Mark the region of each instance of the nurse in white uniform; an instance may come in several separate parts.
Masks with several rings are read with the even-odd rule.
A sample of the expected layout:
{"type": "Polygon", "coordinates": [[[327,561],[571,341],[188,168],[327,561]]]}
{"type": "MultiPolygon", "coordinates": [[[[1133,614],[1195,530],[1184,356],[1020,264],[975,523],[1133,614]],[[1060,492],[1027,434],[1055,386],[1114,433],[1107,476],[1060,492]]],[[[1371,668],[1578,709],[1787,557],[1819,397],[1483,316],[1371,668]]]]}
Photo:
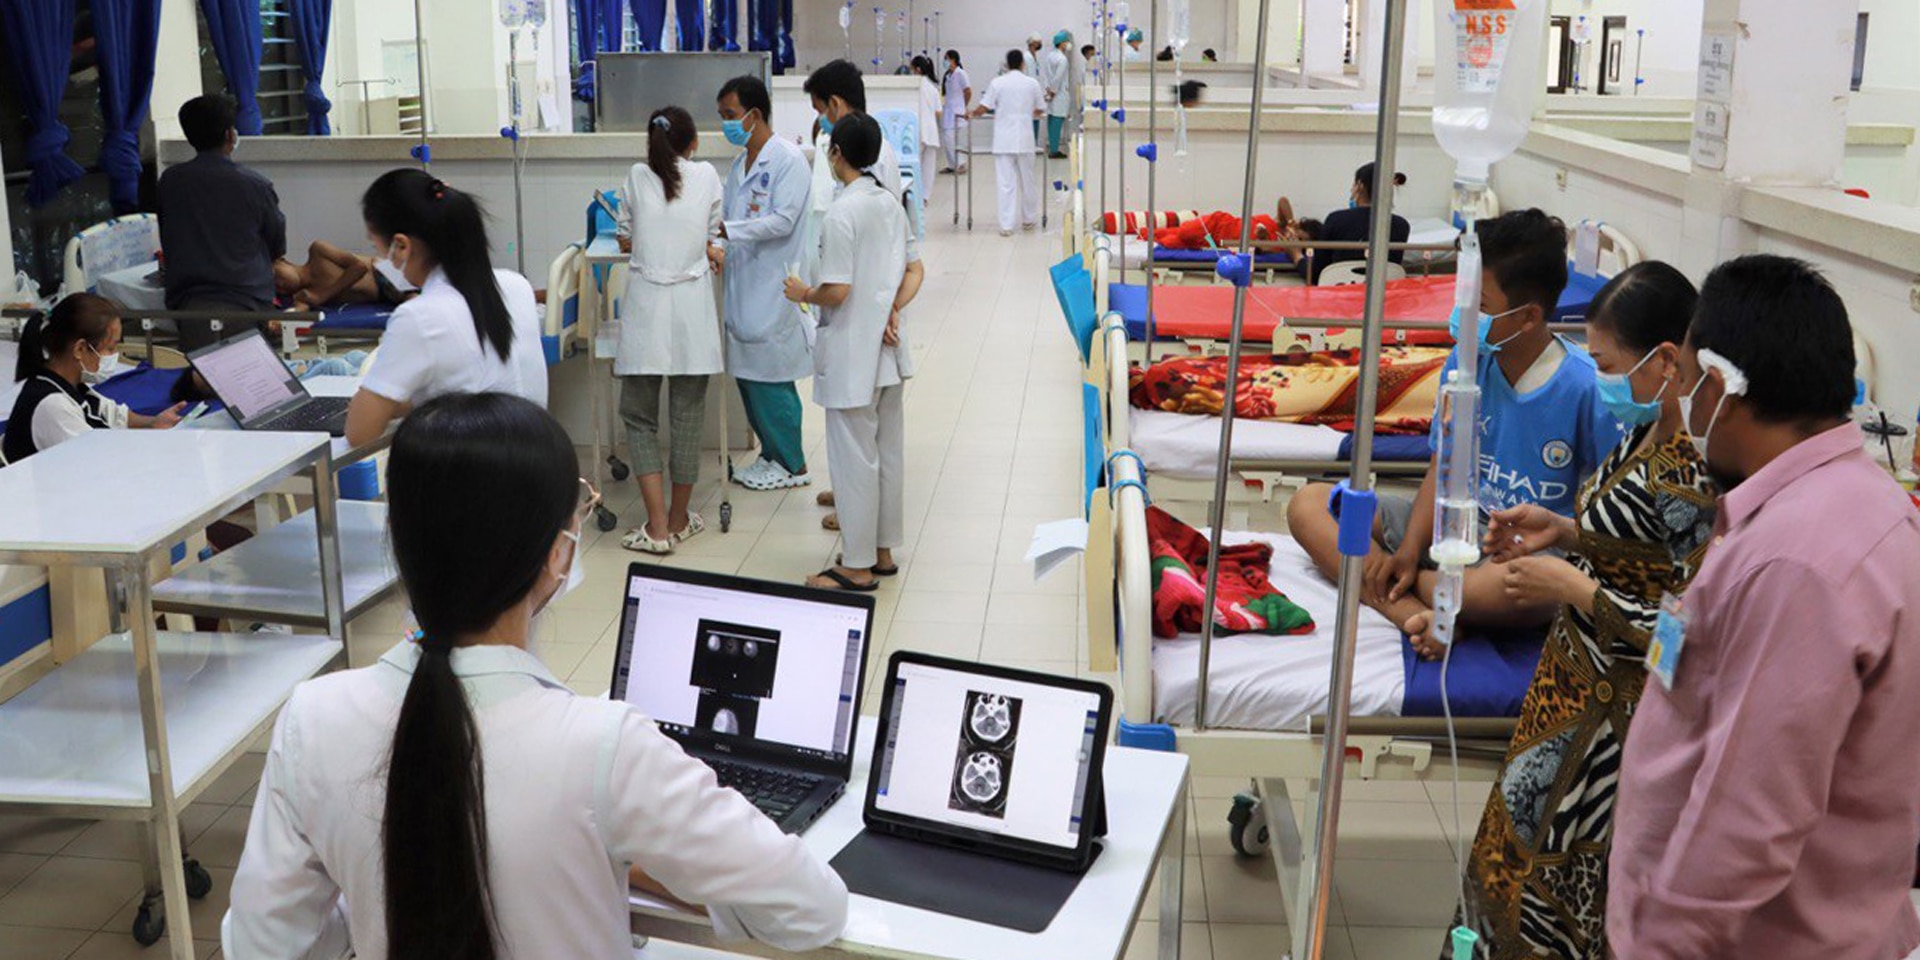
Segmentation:
{"type": "Polygon", "coordinates": [[[804,222],[810,202],[812,174],[798,146],[773,136],[770,94],[762,81],[751,75],[727,81],[717,99],[727,141],[746,150],[733,160],[725,186],[725,210],[722,231],[727,263],[724,272],[727,364],[739,388],[749,422],[760,442],[761,458],[733,475],[736,481],[754,490],[771,490],[810,484],[802,439],[802,404],[794,381],[812,375],[813,363],[804,314],[780,294],[785,277],[806,259],[804,222]]]}
{"type": "Polygon", "coordinates": [[[1045,113],[1045,94],[1039,82],[1021,70],[1020,51],[1008,51],[1006,61],[1007,71],[994,79],[972,114],[977,117],[994,113],[993,142],[998,185],[1000,233],[1010,237],[1017,223],[1024,230],[1034,230],[1040,218],[1040,197],[1033,156],[1035,148],[1034,122],[1045,113]]]}
{"type": "Polygon", "coordinates": [[[1077,85],[1073,78],[1072,57],[1072,33],[1063,28],[1053,36],[1054,46],[1043,55],[1039,79],[1043,88],[1046,102],[1048,147],[1050,158],[1063,160],[1066,156],[1062,149],[1061,143],[1067,120],[1074,110],[1077,85]]]}
{"type": "Polygon", "coordinates": [[[510,271],[492,269],[482,209],[472,197],[419,170],[407,168],[383,174],[362,197],[363,218],[380,260],[386,261],[421,293],[395,309],[360,388],[349,404],[346,438],[353,447],[369,444],[409,410],[447,392],[510,392],[544,407],[547,399],[547,372],[534,291],[526,279],[510,271]]]}
{"type": "Polygon", "coordinates": [[[545,958],[632,960],[628,884],[703,906],[722,939],[752,939],[786,950],[818,949],[839,937],[848,915],[845,885],[795,837],[787,835],[625,702],[577,696],[526,648],[534,620],[583,575],[582,523],[599,497],[579,474],[573,441],[550,415],[518,396],[453,394],[422,405],[398,428],[388,466],[389,535],[394,559],[420,629],[373,665],[320,677],[296,687],[275,724],[221,936],[225,956],[263,960],[328,957],[545,958]]]}
{"type": "Polygon", "coordinates": [[[630,253],[629,275],[613,372],[621,379],[620,416],[628,431],[632,466],[646,511],[646,523],[627,532],[620,541],[625,548],[661,556],[705,529],[704,519],[690,509],[693,487],[697,483],[709,376],[722,372],[721,332],[712,283],[713,268],[723,257],[718,243],[723,213],[723,185],[713,165],[689,159],[697,146],[696,128],[687,110],[670,106],[655,111],[648,123],[648,158],[630,169],[615,227],[622,247],[630,253]],[[666,389],[671,448],[664,457],[659,444],[662,386],[666,389]],[[663,470],[671,475],[671,503],[663,482],[663,470]]]}
{"type": "Polygon", "coordinates": [[[946,69],[942,83],[944,100],[941,117],[946,166],[941,173],[966,173],[967,162],[961,159],[959,153],[966,128],[968,114],[973,96],[970,78],[962,65],[959,51],[950,49],[945,53],[946,69]]]}
{"type": "Polygon", "coordinates": [[[819,287],[791,277],[785,286],[788,299],[822,308],[815,360],[814,400],[826,410],[828,453],[844,550],[838,562],[808,581],[810,586],[865,591],[877,589],[877,577],[898,573],[894,550],[904,543],[904,381],[914,373],[911,354],[898,312],[917,295],[923,272],[917,256],[907,254],[907,216],[895,198],[861,168],[874,164],[882,139],[877,122],[860,113],[836,121],[831,144],[836,177],[845,188],[833,203],[823,229],[819,287]]]}

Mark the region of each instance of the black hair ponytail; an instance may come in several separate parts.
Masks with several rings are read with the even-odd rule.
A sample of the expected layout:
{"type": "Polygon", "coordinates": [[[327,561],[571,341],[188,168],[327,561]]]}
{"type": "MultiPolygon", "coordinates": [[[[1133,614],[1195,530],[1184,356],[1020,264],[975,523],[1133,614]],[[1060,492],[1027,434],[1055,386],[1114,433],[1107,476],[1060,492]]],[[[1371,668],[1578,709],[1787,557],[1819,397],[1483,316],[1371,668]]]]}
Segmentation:
{"type": "Polygon", "coordinates": [[[877,121],[867,114],[855,113],[843,118],[834,124],[830,138],[830,145],[837,150],[846,162],[857,170],[867,171],[877,163],[882,151],[883,136],[877,121]]]}
{"type": "Polygon", "coordinates": [[[480,343],[503,360],[510,359],[513,346],[513,324],[492,269],[483,208],[472,195],[456,189],[418,169],[405,168],[388,172],[375,180],[362,197],[363,219],[370,230],[385,241],[401,233],[422,242],[469,307],[480,343]]]}
{"type": "Polygon", "coordinates": [[[692,118],[686,110],[677,106],[669,106],[654,111],[649,120],[647,165],[662,182],[666,200],[670,202],[678,198],[681,186],[681,174],[677,164],[692,144],[696,133],[692,118]]]}
{"type": "Polygon", "coordinates": [[[389,956],[443,960],[493,960],[500,955],[491,897],[483,767],[477,724],[451,661],[457,640],[483,631],[540,586],[555,539],[572,524],[579,488],[571,441],[549,414],[530,402],[508,394],[445,394],[414,411],[395,433],[389,464],[389,533],[395,560],[422,631],[419,656],[397,719],[388,765],[381,842],[389,956]]]}
{"type": "Polygon", "coordinates": [[[21,332],[14,380],[23,381],[43,373],[50,358],[64,352],[77,342],[99,343],[106,337],[113,321],[120,319],[121,309],[111,300],[92,293],[76,293],[64,298],[49,312],[36,314],[28,319],[21,332]]]}

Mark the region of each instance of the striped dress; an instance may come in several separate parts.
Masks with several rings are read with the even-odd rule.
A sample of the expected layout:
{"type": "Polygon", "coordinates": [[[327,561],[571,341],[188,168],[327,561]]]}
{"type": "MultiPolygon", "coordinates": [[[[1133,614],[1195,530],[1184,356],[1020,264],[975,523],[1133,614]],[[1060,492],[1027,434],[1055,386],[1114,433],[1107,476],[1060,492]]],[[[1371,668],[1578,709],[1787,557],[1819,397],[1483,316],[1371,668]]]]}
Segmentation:
{"type": "Polygon", "coordinates": [[[1651,426],[1637,429],[1585,483],[1578,502],[1579,549],[1568,560],[1599,584],[1590,614],[1567,604],[1554,621],[1501,772],[1482,819],[1468,865],[1466,923],[1479,932],[1482,960],[1544,957],[1597,960],[1609,957],[1605,937],[1606,873],[1623,740],[1645,683],[1644,655],[1664,592],[1680,593],[1702,561],[1711,531],[1716,490],[1685,433],[1642,448],[1651,426]]]}

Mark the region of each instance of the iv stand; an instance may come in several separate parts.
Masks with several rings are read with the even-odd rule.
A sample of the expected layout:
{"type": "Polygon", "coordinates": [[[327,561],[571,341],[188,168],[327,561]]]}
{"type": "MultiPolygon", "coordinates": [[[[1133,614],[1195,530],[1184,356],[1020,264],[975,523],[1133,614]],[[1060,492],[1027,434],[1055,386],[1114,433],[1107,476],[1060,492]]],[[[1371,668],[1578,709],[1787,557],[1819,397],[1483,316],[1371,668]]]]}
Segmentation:
{"type": "Polygon", "coordinates": [[[522,276],[526,275],[524,243],[523,186],[524,147],[521,132],[522,98],[518,67],[517,49],[520,30],[517,26],[509,31],[509,68],[510,124],[500,132],[511,144],[514,195],[515,247],[517,270],[522,276]]]}
{"type": "MultiPolygon", "coordinates": [[[[1107,183],[1110,171],[1108,160],[1108,117],[1111,65],[1109,0],[1100,0],[1100,52],[1102,67],[1100,73],[1101,85],[1100,174],[1101,191],[1100,196],[1100,207],[1103,217],[1111,211],[1107,203],[1107,183]]],[[[1124,217],[1116,217],[1116,226],[1124,227],[1124,217]]]]}
{"type": "MultiPolygon", "coordinates": [[[[1359,619],[1364,556],[1343,556],[1326,729],[1322,750],[1321,789],[1316,817],[1315,863],[1309,868],[1303,863],[1300,915],[1306,922],[1294,924],[1296,956],[1318,960],[1325,955],[1343,780],[1359,619]]],[[[1384,58],[1376,135],[1375,176],[1368,260],[1377,266],[1388,262],[1404,49],[1407,0],[1384,0],[1384,58]]],[[[1373,480],[1371,476],[1387,270],[1371,269],[1367,271],[1365,311],[1362,326],[1362,356],[1349,491],[1371,496],[1373,480]]]]}
{"type": "MultiPolygon", "coordinates": [[[[1145,327],[1146,334],[1145,355],[1149,365],[1153,362],[1156,331],[1153,301],[1155,286],[1155,272],[1153,264],[1153,252],[1155,247],[1153,218],[1157,216],[1157,125],[1158,85],[1157,56],[1149,60],[1149,96],[1147,146],[1147,209],[1149,220],[1145,245],[1146,284],[1147,296],[1145,327]]],[[[1148,0],[1150,6],[1149,23],[1151,35],[1156,41],[1161,36],[1158,11],[1161,0],[1148,0]]]]}
{"type": "Polygon", "coordinates": [[[429,167],[431,158],[428,140],[429,122],[428,101],[427,62],[425,46],[422,0],[413,0],[414,21],[416,30],[415,46],[416,50],[417,92],[420,116],[419,143],[412,151],[414,158],[419,161],[423,170],[429,167]]]}

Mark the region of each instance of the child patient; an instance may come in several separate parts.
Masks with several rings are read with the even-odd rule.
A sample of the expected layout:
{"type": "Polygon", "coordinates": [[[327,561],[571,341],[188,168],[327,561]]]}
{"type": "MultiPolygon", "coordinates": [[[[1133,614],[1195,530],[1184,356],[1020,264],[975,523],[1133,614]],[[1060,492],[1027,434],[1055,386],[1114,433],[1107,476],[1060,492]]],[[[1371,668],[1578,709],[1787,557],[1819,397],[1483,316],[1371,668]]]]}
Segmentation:
{"type": "MultiPolygon", "coordinates": [[[[1620,440],[1620,427],[1597,397],[1595,362],[1581,349],[1548,330],[1567,277],[1564,224],[1535,208],[1513,212],[1476,224],[1483,253],[1482,292],[1478,319],[1480,470],[1478,496],[1484,525],[1487,513],[1533,502],[1563,516],[1572,516],[1578,487],[1620,440]]],[[[1366,560],[1362,600],[1402,628],[1421,655],[1437,659],[1442,647],[1430,636],[1432,595],[1437,575],[1427,553],[1433,534],[1436,464],[1431,464],[1414,499],[1383,492],[1374,526],[1374,548],[1366,560]]],[[[1509,599],[1503,586],[1504,564],[1485,563],[1466,572],[1459,622],[1487,627],[1543,626],[1554,613],[1553,605],[1509,599]]],[[[1338,577],[1337,525],[1328,508],[1329,485],[1309,484],[1292,499],[1288,512],[1291,532],[1325,576],[1338,577]]],[[[1455,338],[1477,335],[1455,316],[1455,338]]],[[[1457,363],[1457,352],[1442,374],[1450,375],[1457,363]]],[[[1434,431],[1443,429],[1436,412],[1434,431]]]]}

